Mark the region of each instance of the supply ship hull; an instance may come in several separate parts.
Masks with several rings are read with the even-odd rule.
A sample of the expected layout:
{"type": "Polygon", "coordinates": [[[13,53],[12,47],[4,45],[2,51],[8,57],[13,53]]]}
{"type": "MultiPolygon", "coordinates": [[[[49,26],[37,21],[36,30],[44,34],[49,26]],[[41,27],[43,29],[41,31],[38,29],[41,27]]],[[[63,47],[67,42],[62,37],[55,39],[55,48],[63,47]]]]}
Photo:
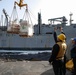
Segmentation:
{"type": "MultiPolygon", "coordinates": [[[[45,50],[51,49],[55,42],[54,39],[53,35],[54,27],[53,26],[51,27],[48,25],[43,25],[41,26],[41,30],[40,34],[37,33],[38,31],[37,32],[38,26],[37,24],[34,28],[36,29],[34,29],[35,31],[34,35],[30,37],[25,38],[27,37],[21,37],[17,34],[7,33],[8,32],[4,30],[0,30],[0,49],[13,49],[18,50],[16,49],[20,50],[18,49],[22,50],[20,49],[29,50],[33,49],[36,50],[43,49],[43,50],[47,49],[45,50]]],[[[63,30],[66,35],[67,39],[67,44],[68,42],[70,39],[71,38],[76,37],[76,25],[74,24],[75,25],[65,26],[63,29],[63,30]]]]}

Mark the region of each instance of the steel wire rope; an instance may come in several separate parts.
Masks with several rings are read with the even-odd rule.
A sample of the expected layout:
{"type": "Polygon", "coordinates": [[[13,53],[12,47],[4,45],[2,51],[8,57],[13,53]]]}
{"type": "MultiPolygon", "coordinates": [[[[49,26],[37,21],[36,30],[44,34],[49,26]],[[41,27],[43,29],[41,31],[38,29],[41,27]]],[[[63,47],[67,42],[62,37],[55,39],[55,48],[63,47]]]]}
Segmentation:
{"type": "Polygon", "coordinates": [[[10,21],[13,17],[13,20],[16,20],[16,16],[18,21],[18,14],[16,9],[16,5],[14,5],[12,12],[10,19],[10,21]]]}
{"type": "MultiPolygon", "coordinates": [[[[24,7],[25,10],[23,18],[24,18],[26,12],[26,14],[28,19],[30,19],[31,24],[33,25],[30,15],[29,11],[27,9],[27,12],[25,8],[24,7]]],[[[26,18],[25,17],[25,19],[26,19],[26,18]]]]}
{"type": "MultiPolygon", "coordinates": [[[[31,8],[28,5],[29,9],[28,10],[31,15],[33,17],[34,20],[38,21],[36,17],[32,14],[32,11],[31,8]],[[29,9],[30,9],[30,10],[29,9]]],[[[26,2],[24,1],[26,3],[26,2]]]]}
{"type": "Polygon", "coordinates": [[[34,16],[30,10],[29,9],[29,13],[32,14],[30,15],[34,17],[32,18],[36,21],[38,21],[36,17],[34,16]]]}

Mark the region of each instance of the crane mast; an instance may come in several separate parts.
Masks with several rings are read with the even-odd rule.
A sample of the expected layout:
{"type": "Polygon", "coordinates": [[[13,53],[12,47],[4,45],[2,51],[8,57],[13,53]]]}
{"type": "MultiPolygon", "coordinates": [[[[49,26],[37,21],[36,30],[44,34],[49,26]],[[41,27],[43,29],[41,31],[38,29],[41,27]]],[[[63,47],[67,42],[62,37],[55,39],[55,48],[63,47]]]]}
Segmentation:
{"type": "Polygon", "coordinates": [[[7,23],[7,27],[8,25],[8,15],[5,9],[3,9],[3,12],[5,16],[7,23]]]}
{"type": "Polygon", "coordinates": [[[48,22],[49,20],[51,24],[54,24],[55,20],[57,22],[59,22],[64,25],[65,25],[67,20],[65,16],[56,18],[48,19],[48,22]]]}

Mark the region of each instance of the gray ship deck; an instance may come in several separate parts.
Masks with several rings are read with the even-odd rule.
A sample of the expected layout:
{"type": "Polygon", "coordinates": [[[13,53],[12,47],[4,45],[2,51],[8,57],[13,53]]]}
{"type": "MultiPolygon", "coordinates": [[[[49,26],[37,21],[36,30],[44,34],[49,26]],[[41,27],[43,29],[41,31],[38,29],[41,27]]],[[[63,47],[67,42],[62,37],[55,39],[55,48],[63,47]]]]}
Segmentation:
{"type": "MultiPolygon", "coordinates": [[[[47,62],[49,61],[8,61],[10,62],[2,61],[1,59],[0,64],[0,75],[54,75],[52,68],[52,66],[47,62]]],[[[68,70],[66,75],[71,75],[71,74],[68,70]]]]}

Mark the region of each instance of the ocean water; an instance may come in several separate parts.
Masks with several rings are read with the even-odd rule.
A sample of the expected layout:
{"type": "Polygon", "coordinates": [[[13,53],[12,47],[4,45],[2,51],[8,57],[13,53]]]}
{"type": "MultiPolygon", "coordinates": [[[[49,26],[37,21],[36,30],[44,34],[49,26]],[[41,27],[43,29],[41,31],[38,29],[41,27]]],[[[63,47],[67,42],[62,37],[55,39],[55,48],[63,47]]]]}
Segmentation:
{"type": "Polygon", "coordinates": [[[50,58],[51,50],[0,50],[0,58],[6,59],[10,59],[23,60],[30,60],[34,59],[39,60],[48,60],[50,58]]]}
{"type": "Polygon", "coordinates": [[[8,53],[12,53],[25,54],[36,54],[46,52],[51,52],[51,50],[30,50],[32,51],[26,50],[27,51],[21,50],[0,50],[0,54],[1,52],[8,53]]]}

